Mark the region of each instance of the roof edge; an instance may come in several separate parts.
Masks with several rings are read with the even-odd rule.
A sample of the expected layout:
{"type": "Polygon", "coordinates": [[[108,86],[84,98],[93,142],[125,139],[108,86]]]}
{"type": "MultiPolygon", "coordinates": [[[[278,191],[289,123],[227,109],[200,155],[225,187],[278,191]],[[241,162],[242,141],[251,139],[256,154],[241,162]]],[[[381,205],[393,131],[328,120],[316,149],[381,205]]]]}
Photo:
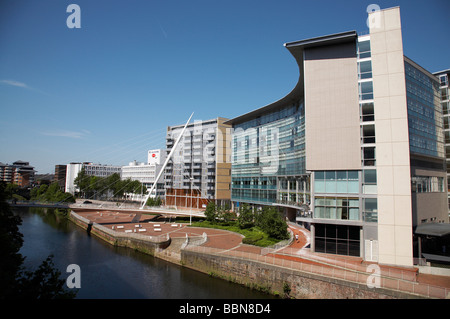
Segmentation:
{"type": "Polygon", "coordinates": [[[305,47],[318,46],[328,44],[331,42],[338,42],[355,39],[358,36],[356,30],[351,30],[353,31],[349,31],[333,34],[317,37],[296,41],[292,42],[288,42],[283,45],[287,48],[301,46],[305,47]]]}

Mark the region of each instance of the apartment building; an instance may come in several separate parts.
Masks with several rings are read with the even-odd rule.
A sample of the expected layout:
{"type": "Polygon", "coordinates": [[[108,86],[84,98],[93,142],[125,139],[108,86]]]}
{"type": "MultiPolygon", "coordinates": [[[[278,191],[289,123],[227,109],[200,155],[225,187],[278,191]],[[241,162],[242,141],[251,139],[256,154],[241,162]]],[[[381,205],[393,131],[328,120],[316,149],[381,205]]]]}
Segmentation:
{"type": "MultiPolygon", "coordinates": [[[[220,118],[204,121],[196,121],[188,125],[176,149],[168,163],[164,173],[165,193],[166,206],[201,208],[206,207],[207,203],[212,200],[223,204],[230,201],[230,178],[231,165],[227,151],[226,143],[229,139],[230,126],[223,123],[228,119],[220,118]]],[[[169,154],[184,126],[184,125],[168,126],[167,130],[166,141],[167,154],[169,154]]]]}
{"type": "Polygon", "coordinates": [[[5,164],[0,162],[0,181],[4,181],[8,183],[12,183],[17,185],[20,187],[25,187],[33,185],[35,181],[35,172],[34,167],[29,165],[29,162],[21,161],[14,161],[13,164],[5,164]]]}
{"type": "Polygon", "coordinates": [[[55,165],[55,169],[54,182],[58,183],[58,184],[63,191],[65,189],[66,179],[67,169],[67,165],[55,165]]]}

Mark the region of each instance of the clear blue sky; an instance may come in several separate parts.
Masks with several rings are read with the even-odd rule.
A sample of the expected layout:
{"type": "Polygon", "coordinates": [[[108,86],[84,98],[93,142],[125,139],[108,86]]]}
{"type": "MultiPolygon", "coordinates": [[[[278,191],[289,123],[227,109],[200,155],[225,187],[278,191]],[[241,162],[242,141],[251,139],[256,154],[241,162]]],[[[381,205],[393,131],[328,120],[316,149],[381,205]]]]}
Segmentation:
{"type": "Polygon", "coordinates": [[[124,165],[133,160],[145,161],[148,149],[164,147],[166,126],[184,123],[193,111],[195,120],[207,120],[218,116],[232,118],[280,99],[294,88],[298,78],[298,68],[294,59],[282,45],[286,42],[351,30],[366,32],[367,5],[376,2],[382,9],[400,5],[405,54],[431,72],[450,68],[450,18],[450,0],[367,1],[363,0],[336,1],[264,0],[241,1],[185,0],[107,0],[1,0],[0,6],[0,162],[9,163],[18,160],[29,161],[40,174],[54,172],[54,165],[77,161],[89,161],[106,164],[124,165]],[[68,29],[66,7],[73,2],[81,7],[81,29],[68,29]]]}

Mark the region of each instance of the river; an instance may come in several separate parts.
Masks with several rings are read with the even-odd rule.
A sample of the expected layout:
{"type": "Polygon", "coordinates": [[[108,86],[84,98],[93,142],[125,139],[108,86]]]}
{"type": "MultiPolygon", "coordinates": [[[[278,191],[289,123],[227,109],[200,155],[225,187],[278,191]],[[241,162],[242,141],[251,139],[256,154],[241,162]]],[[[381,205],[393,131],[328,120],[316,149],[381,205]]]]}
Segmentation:
{"type": "Polygon", "coordinates": [[[62,272],[61,277],[65,279],[72,273],[65,272],[69,264],[77,264],[81,270],[81,288],[77,289],[77,299],[226,299],[232,298],[243,299],[258,299],[273,298],[272,296],[232,283],[203,274],[127,248],[115,247],[93,236],[88,235],[88,233],[68,220],[54,213],[53,209],[15,208],[15,212],[22,217],[22,225],[18,228],[24,237],[24,244],[19,253],[26,257],[24,266],[34,270],[52,253],[55,266],[62,272]]]}

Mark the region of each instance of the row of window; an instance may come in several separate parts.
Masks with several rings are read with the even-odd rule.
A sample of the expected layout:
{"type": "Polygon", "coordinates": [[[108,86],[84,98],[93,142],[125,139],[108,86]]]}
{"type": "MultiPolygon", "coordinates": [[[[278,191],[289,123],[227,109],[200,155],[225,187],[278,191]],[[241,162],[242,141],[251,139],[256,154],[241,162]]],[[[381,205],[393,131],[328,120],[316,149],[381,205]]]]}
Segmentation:
{"type": "Polygon", "coordinates": [[[248,202],[255,202],[272,203],[276,202],[277,194],[276,190],[272,190],[250,189],[238,189],[232,188],[232,192],[231,195],[233,201],[241,202],[239,201],[248,202]]]}
{"type": "Polygon", "coordinates": [[[314,185],[314,191],[317,193],[359,193],[359,178],[358,171],[316,171],[314,177],[315,178],[314,185]]]}
{"type": "Polygon", "coordinates": [[[353,198],[349,197],[315,197],[314,204],[314,218],[340,220],[352,220],[356,221],[361,219],[366,222],[377,222],[378,218],[377,202],[377,198],[363,198],[360,207],[360,200],[356,197],[353,198]],[[360,208],[361,210],[361,216],[360,213],[360,208]]]}
{"type": "Polygon", "coordinates": [[[442,177],[428,176],[412,176],[411,179],[412,187],[412,191],[418,193],[439,192],[443,192],[445,191],[444,186],[444,178],[442,177]]]}

